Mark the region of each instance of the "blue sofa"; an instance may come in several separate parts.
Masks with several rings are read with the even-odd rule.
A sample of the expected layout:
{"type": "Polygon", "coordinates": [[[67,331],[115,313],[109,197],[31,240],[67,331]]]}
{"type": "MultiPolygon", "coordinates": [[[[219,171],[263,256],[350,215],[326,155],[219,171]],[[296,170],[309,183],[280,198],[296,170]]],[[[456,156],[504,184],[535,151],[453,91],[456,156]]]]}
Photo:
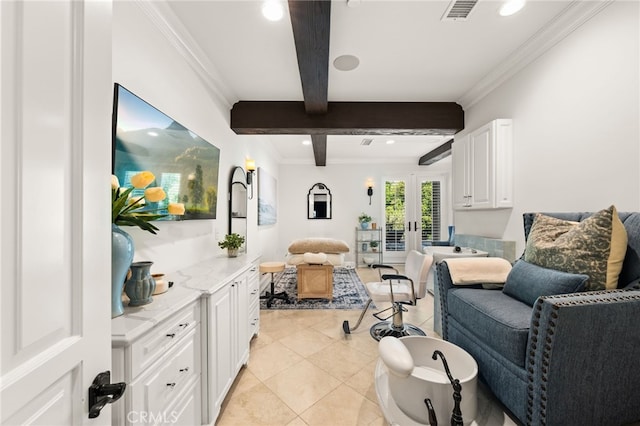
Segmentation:
{"type": "MultiPolygon", "coordinates": [[[[539,297],[532,307],[509,296],[500,290],[485,290],[479,285],[459,287],[453,285],[446,262],[436,264],[443,338],[465,349],[477,360],[481,380],[521,423],[531,425],[620,425],[640,420],[640,269],[640,213],[619,213],[628,235],[628,245],[617,290],[586,292],[539,297]]],[[[549,216],[580,222],[592,213],[544,213],[549,216]]],[[[525,240],[528,236],[534,217],[533,212],[524,215],[525,240]]]]}

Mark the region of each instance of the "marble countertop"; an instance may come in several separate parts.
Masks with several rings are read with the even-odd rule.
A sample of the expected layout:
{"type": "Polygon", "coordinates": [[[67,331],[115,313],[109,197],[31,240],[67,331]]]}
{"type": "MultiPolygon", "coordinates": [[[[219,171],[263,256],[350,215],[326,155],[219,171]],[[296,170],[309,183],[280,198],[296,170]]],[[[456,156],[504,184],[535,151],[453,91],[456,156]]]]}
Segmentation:
{"type": "Polygon", "coordinates": [[[234,258],[230,258],[224,255],[214,257],[166,275],[164,279],[175,284],[165,293],[153,296],[153,302],[146,305],[135,307],[129,307],[125,302],[125,310],[124,314],[111,320],[111,329],[112,343],[115,347],[129,344],[154,326],[198,299],[204,294],[209,294],[213,293],[240,274],[244,268],[259,259],[259,256],[252,256],[244,254],[234,258]]]}

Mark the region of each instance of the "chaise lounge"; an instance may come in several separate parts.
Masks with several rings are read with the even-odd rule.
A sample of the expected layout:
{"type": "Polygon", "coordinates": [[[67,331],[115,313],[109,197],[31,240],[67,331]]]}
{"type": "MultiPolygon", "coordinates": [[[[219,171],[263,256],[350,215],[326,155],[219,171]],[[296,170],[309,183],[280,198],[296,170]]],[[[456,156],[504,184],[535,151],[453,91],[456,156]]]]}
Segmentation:
{"type": "MultiPolygon", "coordinates": [[[[485,289],[479,284],[454,286],[447,261],[437,264],[437,282],[442,310],[443,338],[465,349],[477,360],[480,378],[504,405],[524,424],[539,425],[618,425],[640,420],[640,406],[637,402],[637,394],[640,384],[640,371],[637,360],[640,355],[640,328],[638,324],[640,303],[640,213],[616,213],[625,226],[628,242],[616,289],[540,296],[515,297],[506,291],[510,278],[503,290],[485,289]]],[[[519,277],[531,280],[525,292],[548,281],[547,271],[539,267],[540,273],[519,277]]],[[[550,213],[544,215],[569,221],[581,222],[593,214],[589,213],[550,213]]],[[[529,239],[536,214],[524,214],[525,241],[529,239]]],[[[517,261],[508,277],[515,275],[515,269],[522,270],[523,260],[517,261]]]]}

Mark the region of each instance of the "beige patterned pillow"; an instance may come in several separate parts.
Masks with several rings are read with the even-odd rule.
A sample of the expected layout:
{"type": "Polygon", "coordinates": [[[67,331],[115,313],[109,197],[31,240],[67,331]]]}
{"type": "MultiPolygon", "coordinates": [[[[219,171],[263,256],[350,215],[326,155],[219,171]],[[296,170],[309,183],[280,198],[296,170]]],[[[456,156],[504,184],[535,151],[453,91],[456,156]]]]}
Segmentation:
{"type": "Polygon", "coordinates": [[[620,220],[615,207],[611,206],[607,209],[600,211],[580,222],[573,222],[559,219],[540,214],[536,214],[526,245],[524,260],[542,267],[577,274],[585,274],[590,277],[586,285],[585,290],[614,289],[618,284],[618,277],[622,268],[627,246],[627,235],[624,226],[620,220]]]}

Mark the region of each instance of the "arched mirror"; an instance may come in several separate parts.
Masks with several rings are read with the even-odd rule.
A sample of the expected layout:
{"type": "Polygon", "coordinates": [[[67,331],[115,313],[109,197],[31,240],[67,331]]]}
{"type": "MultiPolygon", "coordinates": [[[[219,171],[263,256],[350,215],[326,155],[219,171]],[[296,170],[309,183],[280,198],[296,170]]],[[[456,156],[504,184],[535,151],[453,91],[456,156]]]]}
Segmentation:
{"type": "Polygon", "coordinates": [[[332,198],[330,190],[323,183],[315,183],[310,189],[308,193],[308,201],[307,205],[308,209],[308,219],[331,219],[332,211],[332,198]]]}
{"type": "Polygon", "coordinates": [[[228,194],[229,203],[228,234],[237,233],[245,238],[245,244],[241,247],[240,251],[246,251],[247,217],[247,193],[246,176],[242,167],[237,166],[232,169],[229,186],[229,196],[228,194]]]}

